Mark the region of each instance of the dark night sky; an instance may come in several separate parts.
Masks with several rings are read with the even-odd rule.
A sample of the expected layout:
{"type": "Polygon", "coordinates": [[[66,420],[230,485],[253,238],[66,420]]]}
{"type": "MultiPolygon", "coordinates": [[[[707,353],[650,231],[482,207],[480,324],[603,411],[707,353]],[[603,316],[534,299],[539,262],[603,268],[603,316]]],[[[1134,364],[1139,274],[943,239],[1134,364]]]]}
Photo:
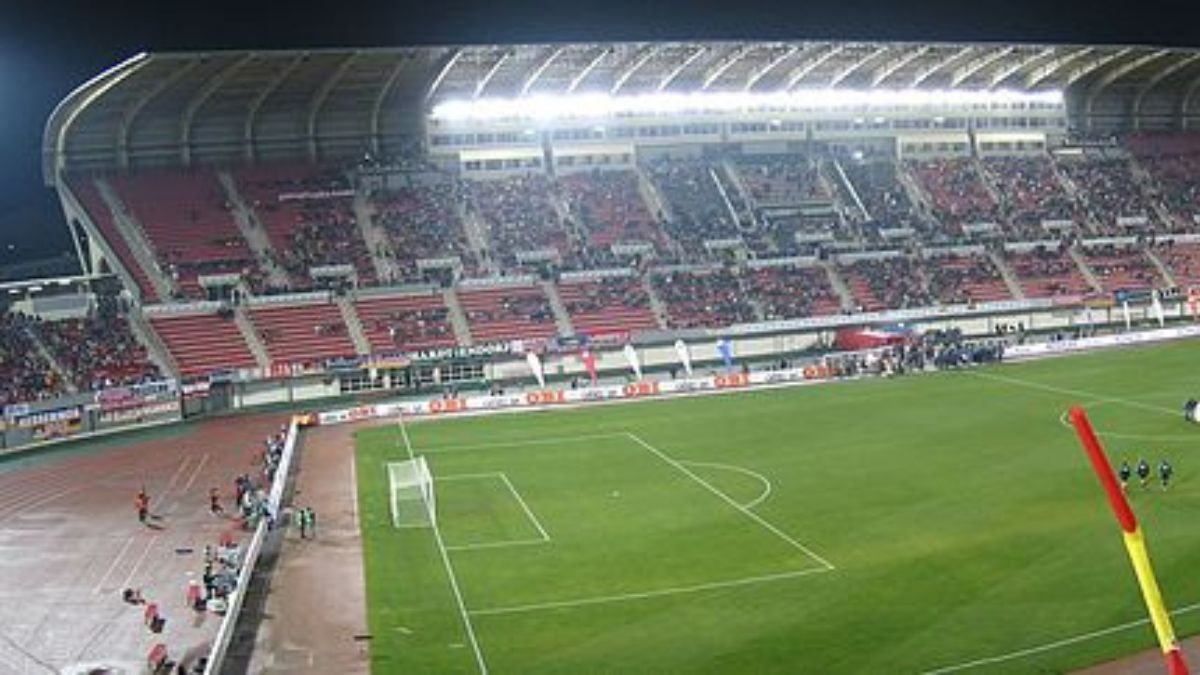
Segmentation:
{"type": "Polygon", "coordinates": [[[970,40],[1129,43],[1200,46],[1197,2],[1153,0],[1089,2],[1078,0],[933,0],[907,3],[878,0],[771,1],[767,0],[566,0],[551,3],[532,0],[417,0],[266,3],[222,0],[131,2],[112,0],[71,4],[49,0],[13,0],[0,4],[0,265],[56,254],[70,246],[55,202],[41,184],[39,158],[42,125],[53,106],[77,84],[123,58],[143,50],[373,46],[438,43],[697,38],[970,40]]]}

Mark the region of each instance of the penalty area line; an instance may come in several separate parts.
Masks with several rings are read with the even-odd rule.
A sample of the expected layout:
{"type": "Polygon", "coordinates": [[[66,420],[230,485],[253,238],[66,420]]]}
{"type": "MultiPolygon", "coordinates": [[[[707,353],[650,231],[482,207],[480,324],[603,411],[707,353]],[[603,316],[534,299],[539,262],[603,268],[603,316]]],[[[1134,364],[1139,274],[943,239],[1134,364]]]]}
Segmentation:
{"type": "Polygon", "coordinates": [[[1099,403],[1112,403],[1139,409],[1173,415],[1178,415],[1179,411],[1159,406],[1139,402],[1131,399],[1104,395],[1087,391],[1054,386],[1028,380],[975,371],[968,371],[964,373],[981,379],[986,379],[1031,389],[1072,396],[1077,396],[1084,399],[1093,399],[1092,405],[1099,403]]]}
{"type": "Polygon", "coordinates": [[[833,569],[825,566],[801,570],[692,585],[666,588],[648,591],[589,597],[556,601],[470,610],[470,614],[477,616],[488,616],[525,613],[548,610],[565,609],[595,605],[647,599],[768,583],[828,572],[833,569]]]}
{"type": "MultiPolygon", "coordinates": [[[[996,664],[1050,651],[1151,623],[1148,617],[1094,631],[1084,633],[1059,640],[995,656],[987,657],[922,672],[921,675],[942,675],[964,671],[984,666],[996,664]]],[[[1169,615],[1176,616],[1200,610],[1200,602],[1170,611],[1169,615]]]]}

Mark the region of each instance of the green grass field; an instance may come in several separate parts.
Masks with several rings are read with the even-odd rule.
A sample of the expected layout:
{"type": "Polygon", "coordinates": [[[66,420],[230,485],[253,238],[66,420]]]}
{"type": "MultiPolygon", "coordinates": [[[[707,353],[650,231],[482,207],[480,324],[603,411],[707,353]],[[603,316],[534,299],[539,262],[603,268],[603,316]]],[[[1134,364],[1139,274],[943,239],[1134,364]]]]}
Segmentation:
{"type": "Polygon", "coordinates": [[[359,433],[357,464],[375,673],[466,673],[480,670],[447,568],[449,562],[485,664],[492,673],[919,673],[939,670],[996,673],[1041,673],[1067,670],[1154,646],[1153,630],[1144,624],[1121,627],[1146,616],[1115,523],[1073,434],[1059,418],[1070,403],[1084,403],[1113,458],[1170,458],[1178,473],[1170,491],[1131,489],[1132,500],[1146,530],[1158,577],[1181,634],[1200,632],[1200,428],[1186,424],[1178,411],[1184,399],[1200,393],[1200,344],[1181,344],[926,376],[531,414],[413,423],[406,427],[415,453],[426,456],[437,479],[438,527],[446,559],[431,528],[392,528],[384,463],[409,457],[397,424],[359,433]]]}

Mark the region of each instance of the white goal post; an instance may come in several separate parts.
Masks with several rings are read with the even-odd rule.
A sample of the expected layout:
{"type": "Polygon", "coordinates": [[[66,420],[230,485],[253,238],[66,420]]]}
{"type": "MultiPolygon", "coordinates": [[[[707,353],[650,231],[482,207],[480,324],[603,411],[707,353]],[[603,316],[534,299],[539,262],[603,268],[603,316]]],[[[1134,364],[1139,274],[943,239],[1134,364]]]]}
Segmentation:
{"type": "Polygon", "coordinates": [[[436,525],[436,504],[433,477],[423,456],[418,456],[410,460],[386,464],[388,470],[392,521],[395,527],[427,527],[436,525]]]}

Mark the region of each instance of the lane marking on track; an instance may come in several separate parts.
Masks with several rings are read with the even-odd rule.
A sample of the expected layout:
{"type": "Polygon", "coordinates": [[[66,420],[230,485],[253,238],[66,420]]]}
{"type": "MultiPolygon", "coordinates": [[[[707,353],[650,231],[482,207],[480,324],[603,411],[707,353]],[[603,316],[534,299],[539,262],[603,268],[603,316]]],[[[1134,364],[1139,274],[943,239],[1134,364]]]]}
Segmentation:
{"type": "Polygon", "coordinates": [[[135,535],[129,535],[125,543],[121,548],[116,556],[112,560],[102,577],[97,582],[93,588],[93,594],[100,594],[102,588],[107,580],[119,563],[124,557],[128,549],[135,540],[135,535]]]}

